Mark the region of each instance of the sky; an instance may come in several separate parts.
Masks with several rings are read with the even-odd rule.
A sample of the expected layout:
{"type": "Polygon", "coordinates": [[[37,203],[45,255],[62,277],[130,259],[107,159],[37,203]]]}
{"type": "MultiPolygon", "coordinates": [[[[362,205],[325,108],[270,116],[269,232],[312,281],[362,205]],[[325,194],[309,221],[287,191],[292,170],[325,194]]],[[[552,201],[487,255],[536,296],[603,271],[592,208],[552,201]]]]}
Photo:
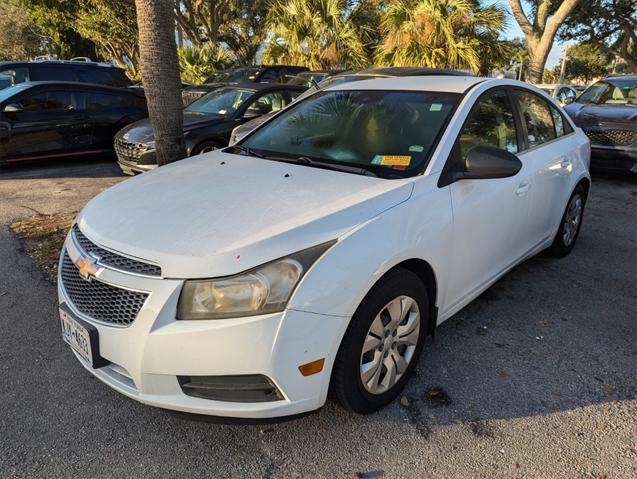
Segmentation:
{"type": "MultiPolygon", "coordinates": [[[[525,38],[518,24],[513,17],[508,1],[504,0],[501,0],[500,4],[505,7],[509,14],[509,27],[503,36],[508,39],[519,38],[525,38]]],[[[551,51],[547,59],[546,68],[551,68],[559,63],[565,46],[558,41],[555,40],[551,51]]],[[[527,1],[523,1],[523,8],[529,17],[529,4],[527,1]]]]}

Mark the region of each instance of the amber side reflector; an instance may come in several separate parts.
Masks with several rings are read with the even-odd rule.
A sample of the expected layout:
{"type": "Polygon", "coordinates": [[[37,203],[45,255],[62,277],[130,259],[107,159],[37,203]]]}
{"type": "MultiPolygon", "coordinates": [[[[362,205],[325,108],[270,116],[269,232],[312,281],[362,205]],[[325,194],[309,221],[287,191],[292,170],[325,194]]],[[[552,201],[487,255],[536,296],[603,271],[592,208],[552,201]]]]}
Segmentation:
{"type": "Polygon", "coordinates": [[[303,376],[307,376],[315,374],[321,372],[323,368],[325,360],[322,358],[317,360],[316,360],[306,364],[299,366],[299,370],[303,376]]]}

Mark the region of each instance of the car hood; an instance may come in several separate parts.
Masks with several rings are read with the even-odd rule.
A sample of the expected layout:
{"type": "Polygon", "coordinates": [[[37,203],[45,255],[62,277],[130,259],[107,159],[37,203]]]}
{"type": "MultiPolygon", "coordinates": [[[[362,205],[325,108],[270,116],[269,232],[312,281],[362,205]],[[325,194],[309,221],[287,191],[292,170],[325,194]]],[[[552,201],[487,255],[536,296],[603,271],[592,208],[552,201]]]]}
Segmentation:
{"type": "Polygon", "coordinates": [[[607,124],[626,124],[634,127],[637,121],[637,106],[609,105],[601,105],[581,103],[574,103],[564,108],[573,119],[576,125],[581,127],[588,126],[595,126],[607,124]]]}
{"type": "Polygon", "coordinates": [[[338,238],[350,230],[409,198],[413,188],[412,179],[390,180],[230,154],[217,151],[176,162],[122,182],[103,192],[90,201],[78,217],[78,224],[85,235],[102,246],[128,255],[160,264],[165,277],[180,278],[196,278],[231,275],[312,246],[338,238]]]}
{"type": "MultiPolygon", "coordinates": [[[[117,133],[117,137],[126,141],[142,143],[154,140],[154,133],[149,119],[147,118],[128,125],[117,133]]],[[[183,117],[184,133],[190,130],[204,125],[209,124],[225,119],[224,115],[212,114],[206,114],[183,111],[183,117]]]]}

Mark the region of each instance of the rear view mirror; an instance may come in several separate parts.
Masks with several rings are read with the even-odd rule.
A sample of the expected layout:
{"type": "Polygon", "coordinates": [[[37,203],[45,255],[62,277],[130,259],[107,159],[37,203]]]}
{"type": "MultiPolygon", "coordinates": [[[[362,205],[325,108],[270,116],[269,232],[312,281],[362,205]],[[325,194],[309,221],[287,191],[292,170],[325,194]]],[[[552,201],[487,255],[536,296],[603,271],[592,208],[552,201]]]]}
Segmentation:
{"type": "Polygon", "coordinates": [[[482,145],[474,147],[470,150],[466,159],[465,169],[455,175],[456,179],[483,179],[504,178],[514,176],[519,172],[522,167],[522,163],[517,156],[505,150],[490,146],[482,145]]]}
{"type": "Polygon", "coordinates": [[[22,105],[16,103],[12,103],[7,105],[6,105],[3,111],[6,113],[14,113],[21,112],[23,109],[22,105]]]}

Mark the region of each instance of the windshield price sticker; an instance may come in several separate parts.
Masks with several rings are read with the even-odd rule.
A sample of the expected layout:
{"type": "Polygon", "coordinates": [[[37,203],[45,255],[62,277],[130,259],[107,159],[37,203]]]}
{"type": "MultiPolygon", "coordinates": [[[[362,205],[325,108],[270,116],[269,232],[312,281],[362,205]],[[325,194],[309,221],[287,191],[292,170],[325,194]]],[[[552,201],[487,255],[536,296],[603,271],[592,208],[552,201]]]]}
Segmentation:
{"type": "Polygon", "coordinates": [[[405,168],[409,166],[411,161],[412,156],[406,155],[376,155],[373,160],[371,164],[377,165],[393,167],[398,168],[405,168]]]}

